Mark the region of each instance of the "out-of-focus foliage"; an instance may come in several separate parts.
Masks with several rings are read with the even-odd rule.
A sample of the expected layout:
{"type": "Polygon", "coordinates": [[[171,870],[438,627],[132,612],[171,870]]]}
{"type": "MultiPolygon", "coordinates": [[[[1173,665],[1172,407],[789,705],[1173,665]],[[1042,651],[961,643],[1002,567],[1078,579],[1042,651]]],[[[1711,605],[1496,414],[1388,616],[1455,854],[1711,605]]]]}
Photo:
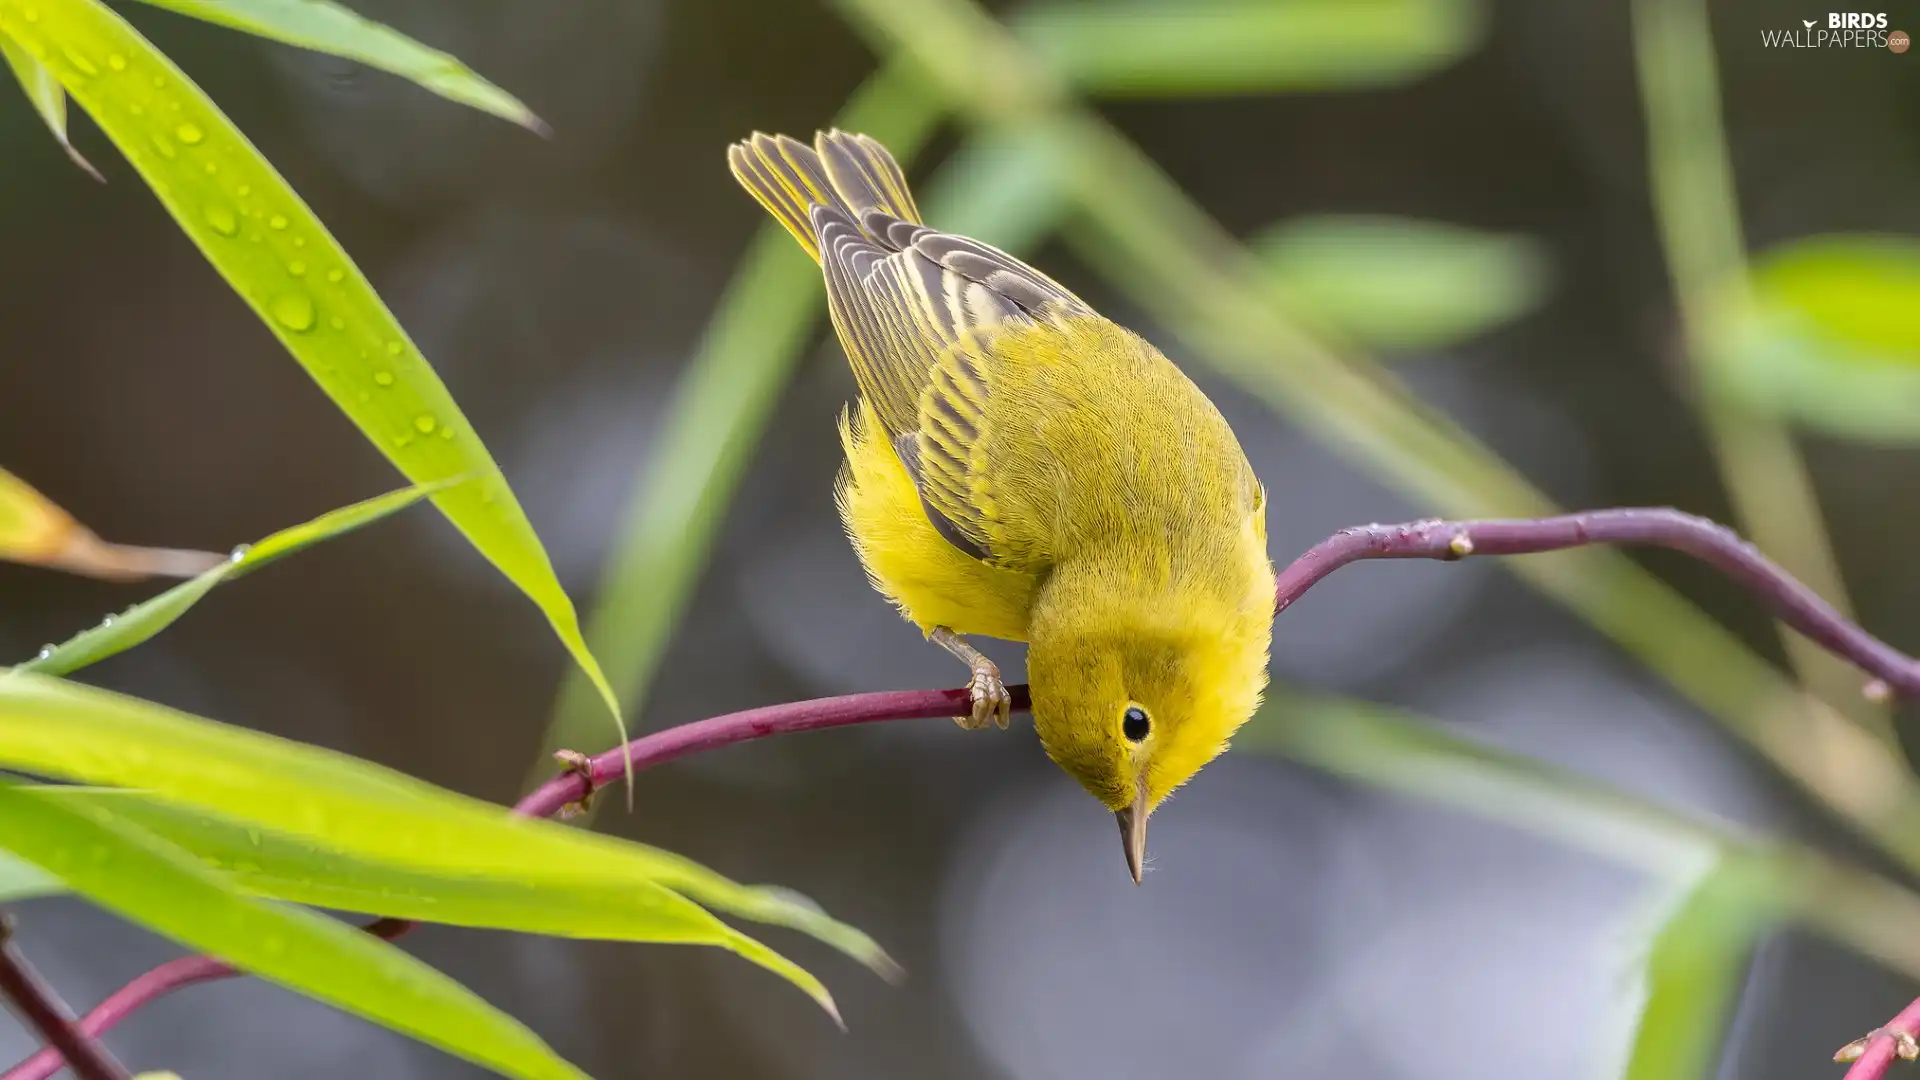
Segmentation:
{"type": "Polygon", "coordinates": [[[1694,1080],[1714,1074],[1713,1065],[1755,940],[1778,922],[1783,896],[1795,892],[1790,884],[1778,879],[1777,869],[1761,861],[1736,855],[1723,858],[1690,889],[1652,937],[1645,968],[1645,995],[1624,1080],[1694,1080]]]}
{"type": "MultiPolygon", "coordinates": [[[[588,637],[596,654],[606,657],[610,679],[624,709],[639,708],[685,604],[706,565],[717,528],[824,304],[818,271],[778,224],[763,225],[708,325],[707,333],[670,399],[657,449],[637,476],[619,537],[608,558],[588,622],[588,637]]],[[[849,102],[836,124],[881,138],[905,164],[932,133],[942,109],[911,73],[893,71],[874,78],[849,102]]],[[[605,745],[587,683],[571,675],[563,685],[531,779],[544,778],[552,751],[605,745]]]]}
{"type": "Polygon", "coordinates": [[[1479,45],[1485,18],[1478,0],[1291,0],[1280,4],[1245,0],[1118,0],[1100,3],[1054,3],[1025,10],[1014,19],[1017,32],[1057,71],[1089,94],[1128,97],[1175,97],[1397,86],[1452,64],[1479,45]]]}
{"type": "Polygon", "coordinates": [[[107,543],[21,479],[0,468],[0,559],[56,568],[83,575],[117,581],[133,580],[156,575],[184,577],[201,573],[222,560],[212,553],[138,547],[107,543]]]}
{"type": "Polygon", "coordinates": [[[1540,243],[1524,236],[1492,234],[1448,224],[1379,216],[1331,215],[1299,218],[1277,224],[1250,242],[1285,304],[1357,343],[1388,350],[1416,351],[1445,347],[1520,317],[1540,305],[1549,284],[1549,263],[1540,243]]]}
{"type": "Polygon", "coordinates": [[[1907,443],[1920,439],[1920,319],[1920,242],[1897,236],[1822,235],[1789,242],[1764,253],[1754,264],[1751,317],[1735,327],[1715,369],[1731,390],[1762,408],[1830,434],[1878,442],[1907,443]]]}
{"type": "MultiPolygon", "coordinates": [[[[121,17],[96,0],[2,0],[0,31],[51,71],[133,164],[181,227],[323,390],[402,473],[419,484],[468,475],[475,482],[448,489],[435,498],[442,511],[494,565],[536,602],[619,721],[617,704],[579,630],[575,609],[554,575],[548,556],[487,449],[439,378],[346,252],[277,171],[193,82],[121,17]]],[[[371,22],[335,27],[334,45],[357,38],[371,48],[391,48],[391,41],[372,39],[371,22]]]]}
{"type": "Polygon", "coordinates": [[[331,0],[142,0],[152,5],[264,38],[349,59],[398,75],[442,96],[539,132],[546,126],[519,100],[477,74],[455,57],[426,46],[382,24],[363,17],[331,0]]]}
{"type": "Polygon", "coordinates": [[[532,1032],[451,979],[399,949],[343,923],[294,907],[260,903],[183,851],[107,811],[104,807],[55,798],[43,788],[0,782],[0,813],[7,847],[106,908],[194,948],[226,958],[256,974],[510,1076],[536,1080],[585,1080],[585,1075],[561,1059],[532,1032]]]}
{"type": "Polygon", "coordinates": [[[196,577],[74,636],[58,646],[51,646],[13,669],[59,676],[97,662],[146,641],[171,624],[219,584],[309,546],[372,523],[448,486],[448,482],[404,489],[328,513],[306,523],[276,533],[255,544],[236,549],[233,555],[196,577]]]}

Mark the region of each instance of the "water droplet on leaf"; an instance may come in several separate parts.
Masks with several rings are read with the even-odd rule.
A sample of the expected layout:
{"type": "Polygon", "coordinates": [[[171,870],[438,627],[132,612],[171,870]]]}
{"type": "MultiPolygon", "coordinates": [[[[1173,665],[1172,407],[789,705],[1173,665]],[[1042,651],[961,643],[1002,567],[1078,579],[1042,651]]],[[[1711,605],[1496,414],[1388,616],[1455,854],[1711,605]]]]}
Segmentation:
{"type": "Polygon", "coordinates": [[[287,329],[297,332],[306,332],[314,326],[315,310],[312,299],[305,292],[291,291],[276,296],[269,304],[269,309],[275,320],[287,329]]]}
{"type": "Polygon", "coordinates": [[[390,387],[394,385],[395,381],[394,375],[388,371],[383,370],[375,373],[373,377],[376,384],[383,387],[390,387]]]}
{"type": "Polygon", "coordinates": [[[415,418],[414,427],[423,434],[432,434],[437,426],[436,420],[430,415],[423,414],[415,418]]]}
{"type": "Polygon", "coordinates": [[[125,70],[127,63],[125,57],[117,53],[109,54],[107,62],[110,68],[116,72],[125,70]]]}
{"type": "Polygon", "coordinates": [[[284,216],[279,214],[275,214],[269,219],[268,224],[270,228],[277,231],[286,229],[289,220],[284,216]]]}
{"type": "Polygon", "coordinates": [[[237,233],[238,221],[233,211],[229,208],[219,205],[208,205],[204,211],[204,218],[209,227],[221,235],[231,237],[237,233]]]}
{"type": "Polygon", "coordinates": [[[197,125],[190,123],[183,123],[177,127],[175,133],[177,138],[183,143],[190,146],[199,144],[204,138],[204,133],[197,125]]]}
{"type": "Polygon", "coordinates": [[[247,556],[251,549],[251,544],[242,544],[233,548],[230,552],[229,557],[229,561],[235,563],[241,562],[247,556]]]}

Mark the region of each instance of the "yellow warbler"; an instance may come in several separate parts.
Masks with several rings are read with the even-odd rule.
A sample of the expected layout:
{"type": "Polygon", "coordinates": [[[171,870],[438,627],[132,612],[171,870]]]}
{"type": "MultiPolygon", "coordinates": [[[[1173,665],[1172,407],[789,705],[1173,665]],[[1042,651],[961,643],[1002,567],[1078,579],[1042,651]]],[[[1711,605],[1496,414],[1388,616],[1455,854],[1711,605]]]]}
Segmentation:
{"type": "Polygon", "coordinates": [[[969,665],[972,710],[961,726],[1008,725],[1009,697],[995,666],[958,635],[973,634],[1027,642],[1033,717],[1046,753],[1118,816],[1131,876],[1140,881],[1148,815],[1219,752],[1257,706],[1265,683],[1275,584],[1266,549],[1263,491],[1228,424],[1201,391],[1148,342],[1106,319],[1048,276],[991,246],[924,226],[897,162],[867,136],[834,131],[817,135],[813,148],[788,137],[758,134],[729,148],[732,173],[822,266],[832,319],[856,377],[861,401],[840,422],[846,458],[835,495],[845,527],[871,579],[926,635],[969,665]]]}

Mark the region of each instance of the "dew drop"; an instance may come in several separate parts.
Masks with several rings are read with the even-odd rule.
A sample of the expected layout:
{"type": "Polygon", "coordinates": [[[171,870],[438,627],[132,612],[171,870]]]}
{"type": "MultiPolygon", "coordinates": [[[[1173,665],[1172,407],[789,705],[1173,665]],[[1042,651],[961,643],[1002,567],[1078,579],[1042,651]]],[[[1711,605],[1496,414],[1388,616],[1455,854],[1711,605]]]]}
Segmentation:
{"type": "Polygon", "coordinates": [[[343,280],[344,275],[342,270],[335,268],[326,272],[326,280],[330,283],[337,283],[343,280]]]}
{"type": "Polygon", "coordinates": [[[151,81],[154,88],[164,88],[165,85],[165,81],[163,77],[159,75],[154,75],[151,81]]]}
{"type": "Polygon", "coordinates": [[[286,229],[289,220],[281,214],[275,214],[269,219],[268,224],[270,228],[277,231],[286,229]]]}
{"type": "Polygon", "coordinates": [[[116,72],[125,70],[127,65],[126,59],[121,54],[115,53],[109,55],[107,61],[109,67],[116,72]]]}
{"type": "Polygon", "coordinates": [[[51,658],[55,651],[55,647],[50,644],[41,646],[36,655],[37,659],[43,661],[51,658]]]}
{"type": "MultiPolygon", "coordinates": [[[[85,55],[70,47],[63,47],[62,51],[65,57],[77,71],[86,76],[98,75],[98,69],[85,55]]],[[[114,70],[121,70],[117,66],[114,70]]]]}
{"type": "Polygon", "coordinates": [[[306,238],[297,236],[292,241],[294,248],[304,248],[307,243],[306,238]]]}
{"type": "Polygon", "coordinates": [[[150,141],[155,150],[162,156],[169,159],[176,158],[176,150],[172,143],[160,134],[155,133],[150,136],[150,141]]]}
{"type": "Polygon", "coordinates": [[[269,304],[270,313],[283,327],[296,332],[306,332],[314,326],[315,308],[312,300],[306,293],[299,291],[289,291],[276,296],[269,304]]]}
{"type": "Polygon", "coordinates": [[[144,116],[146,110],[143,105],[137,104],[132,104],[128,106],[129,113],[134,116],[144,116]]]}
{"type": "Polygon", "coordinates": [[[251,544],[242,544],[233,548],[230,552],[229,557],[229,561],[235,563],[239,563],[247,556],[251,549],[251,544]]]}
{"type": "Polygon", "coordinates": [[[208,175],[212,175],[218,173],[218,164],[212,161],[207,161],[204,165],[204,170],[208,175]]]}
{"type": "Polygon", "coordinates": [[[236,195],[243,198],[249,196],[252,191],[251,186],[243,183],[236,189],[236,195]]]}
{"type": "Polygon", "coordinates": [[[296,277],[301,277],[305,275],[307,271],[307,265],[302,260],[293,260],[287,264],[287,270],[290,275],[296,277]]]}
{"type": "Polygon", "coordinates": [[[395,377],[391,371],[382,370],[375,373],[373,377],[376,384],[383,387],[390,387],[394,385],[395,381],[395,377]]]}
{"type": "Polygon", "coordinates": [[[116,616],[109,614],[104,616],[100,624],[101,628],[108,628],[113,626],[116,622],[116,616]]]}
{"type": "Polygon", "coordinates": [[[204,140],[204,132],[195,124],[189,122],[180,124],[175,131],[176,137],[183,143],[190,146],[197,145],[204,140]]]}
{"type": "Polygon", "coordinates": [[[30,24],[37,23],[40,18],[40,14],[36,8],[30,6],[23,9],[22,13],[26,22],[30,24]]]}
{"type": "Polygon", "coordinates": [[[410,435],[400,435],[392,438],[392,444],[397,449],[403,449],[411,445],[415,439],[410,435]]]}
{"type": "Polygon", "coordinates": [[[204,219],[210,228],[224,236],[234,236],[238,230],[238,221],[232,210],[222,205],[209,205],[204,210],[204,219]]]}
{"type": "Polygon", "coordinates": [[[339,316],[334,316],[329,319],[329,327],[337,331],[344,329],[345,324],[344,319],[339,316]]]}
{"type": "Polygon", "coordinates": [[[385,347],[388,354],[392,356],[399,356],[405,348],[399,340],[391,340],[387,342],[385,347]]]}
{"type": "Polygon", "coordinates": [[[423,434],[431,434],[436,430],[437,422],[431,415],[423,414],[415,418],[414,427],[423,434]]]}
{"type": "Polygon", "coordinates": [[[454,436],[454,429],[450,426],[442,426],[439,430],[439,436],[444,440],[451,440],[454,436]]]}

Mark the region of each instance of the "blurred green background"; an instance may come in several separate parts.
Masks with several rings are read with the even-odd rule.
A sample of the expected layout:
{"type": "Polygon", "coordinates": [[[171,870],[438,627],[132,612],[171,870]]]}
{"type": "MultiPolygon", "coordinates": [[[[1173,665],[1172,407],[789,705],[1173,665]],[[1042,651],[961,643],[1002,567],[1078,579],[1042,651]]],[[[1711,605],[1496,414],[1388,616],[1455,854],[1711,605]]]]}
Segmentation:
{"type": "MultiPolygon", "coordinates": [[[[1165,349],[1216,398],[1267,485],[1276,562],[1351,523],[1665,503],[1730,522],[1897,647],[1920,644],[1911,535],[1920,470],[1920,60],[1879,49],[1764,47],[1809,14],[1779,3],[1402,0],[1107,0],[979,10],[936,0],[782,4],[742,0],[381,0],[352,6],[469,63],[551,124],[548,141],[383,74],[128,4],[125,13],[222,105],[352,253],[505,468],[639,730],[819,694],[954,684],[958,670],[869,591],[831,513],[835,418],[853,383],[819,321],[816,273],[725,174],[724,145],[748,132],[864,127],[901,153],[931,221],[1014,249],[1165,349]]],[[[1634,557],[1678,593],[1613,556],[1355,566],[1320,586],[1276,625],[1274,703],[1230,754],[1157,817],[1146,887],[1127,885],[1106,818],[1047,763],[1024,725],[1005,736],[921,721],[769,741],[685,761],[643,777],[632,815],[609,799],[596,826],[678,850],[739,879],[795,886],[883,941],[913,974],[895,990],[810,942],[775,941],[833,986],[853,1031],[843,1037],[789,987],[721,953],[425,929],[407,946],[521,1018],[594,1076],[1122,1078],[1807,1075],[1915,993],[1914,901],[1845,864],[1906,880],[1920,863],[1902,720],[1858,696],[1860,678],[1779,635],[1736,587],[1676,555],[1634,557]]],[[[392,470],[313,387],[84,119],[73,140],[109,183],[78,173],[23,99],[0,112],[0,461],[111,540],[219,550],[394,486],[392,470]]],[[[88,671],[88,680],[204,715],[347,751],[500,803],[523,791],[545,745],[601,749],[611,731],[548,628],[443,519],[413,512],[224,588],[164,636],[88,671]]],[[[230,982],[157,1003],[110,1040],[129,1059],[203,1077],[469,1076],[472,1068],[272,988],[230,982]]],[[[21,906],[36,961],[76,1004],[92,1002],[172,948],[73,900],[21,906]]],[[[0,564],[0,657],[22,658],[150,592],[0,564]]],[[[0,1059],[35,1045],[1,1028],[0,1059]]]]}

